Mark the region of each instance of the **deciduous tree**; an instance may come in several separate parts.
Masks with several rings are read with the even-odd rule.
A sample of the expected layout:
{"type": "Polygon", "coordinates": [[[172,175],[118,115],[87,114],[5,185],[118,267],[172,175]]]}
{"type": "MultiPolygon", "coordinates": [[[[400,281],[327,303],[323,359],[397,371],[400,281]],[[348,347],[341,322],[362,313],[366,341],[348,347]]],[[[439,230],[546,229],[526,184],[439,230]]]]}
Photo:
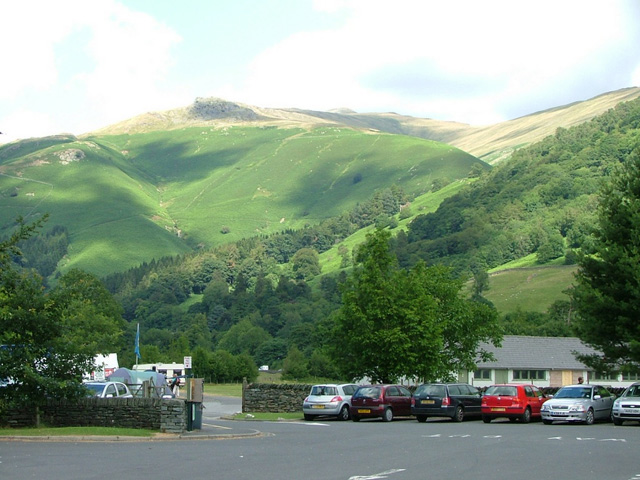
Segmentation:
{"type": "Polygon", "coordinates": [[[33,272],[19,270],[11,263],[11,256],[21,254],[16,246],[18,241],[28,238],[41,226],[44,220],[28,225],[18,218],[18,229],[8,240],[0,242],[0,377],[11,379],[12,383],[7,387],[0,389],[0,405],[38,406],[47,398],[73,398],[81,393],[79,386],[83,372],[90,371],[95,353],[84,349],[69,340],[65,324],[60,319],[60,310],[54,299],[45,294],[41,277],[33,272]]]}
{"type": "Polygon", "coordinates": [[[334,361],[345,377],[353,379],[368,377],[374,382],[388,383],[403,377],[432,380],[449,378],[461,369],[473,369],[477,360],[489,356],[479,345],[483,342],[499,343],[500,337],[496,311],[485,304],[468,301],[461,296],[462,280],[453,278],[449,269],[441,266],[427,267],[422,261],[409,271],[399,268],[389,246],[390,234],[383,229],[367,236],[367,240],[357,251],[354,271],[343,286],[343,305],[336,317],[334,361]]]}

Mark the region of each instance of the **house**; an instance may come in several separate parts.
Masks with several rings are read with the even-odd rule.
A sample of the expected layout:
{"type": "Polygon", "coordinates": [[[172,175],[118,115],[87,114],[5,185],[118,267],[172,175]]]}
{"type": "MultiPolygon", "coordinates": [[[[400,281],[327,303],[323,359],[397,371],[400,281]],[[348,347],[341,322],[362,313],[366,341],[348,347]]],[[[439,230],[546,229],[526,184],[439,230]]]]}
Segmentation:
{"type": "Polygon", "coordinates": [[[479,387],[483,387],[496,383],[531,383],[541,387],[556,387],[577,383],[579,377],[583,377],[586,383],[597,383],[613,387],[624,387],[635,381],[640,380],[640,373],[630,374],[604,374],[594,371],[575,358],[575,353],[584,354],[600,353],[598,351],[584,344],[580,339],[573,337],[549,337],[515,336],[505,335],[501,347],[497,348],[492,345],[482,345],[486,350],[493,353],[496,361],[478,362],[476,372],[461,372],[459,379],[479,387]]]}

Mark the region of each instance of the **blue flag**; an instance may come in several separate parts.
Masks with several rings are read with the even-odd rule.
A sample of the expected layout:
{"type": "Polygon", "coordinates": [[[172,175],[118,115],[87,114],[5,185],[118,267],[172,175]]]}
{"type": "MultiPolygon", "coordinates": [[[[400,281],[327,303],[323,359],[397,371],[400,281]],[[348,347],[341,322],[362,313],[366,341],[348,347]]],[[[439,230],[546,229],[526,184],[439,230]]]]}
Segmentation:
{"type": "Polygon", "coordinates": [[[139,322],[137,326],[137,331],[135,339],[135,347],[134,351],[136,356],[137,362],[140,358],[140,352],[139,337],[140,335],[139,322]]]}

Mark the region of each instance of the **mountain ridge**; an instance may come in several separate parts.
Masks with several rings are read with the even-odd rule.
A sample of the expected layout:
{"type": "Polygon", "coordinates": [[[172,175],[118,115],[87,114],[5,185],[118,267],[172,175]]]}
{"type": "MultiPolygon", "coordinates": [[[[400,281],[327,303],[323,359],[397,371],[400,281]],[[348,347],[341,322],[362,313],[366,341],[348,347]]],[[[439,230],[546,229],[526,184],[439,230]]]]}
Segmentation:
{"type": "Polygon", "coordinates": [[[347,108],[340,108],[327,111],[322,111],[288,108],[264,108],[217,98],[197,98],[191,105],[161,112],[149,112],[97,130],[85,135],[126,134],[147,132],[159,129],[174,129],[197,125],[222,127],[234,125],[259,124],[267,126],[312,128],[316,126],[331,125],[419,137],[449,144],[469,153],[488,163],[493,164],[505,159],[516,149],[535,142],[554,133],[558,127],[566,128],[588,121],[619,103],[640,97],[640,87],[630,87],[601,94],[589,99],[547,109],[506,121],[484,126],[474,126],[460,122],[414,117],[391,112],[381,113],[359,113],[347,108]],[[198,109],[210,108],[220,114],[207,117],[192,115],[198,109]]]}

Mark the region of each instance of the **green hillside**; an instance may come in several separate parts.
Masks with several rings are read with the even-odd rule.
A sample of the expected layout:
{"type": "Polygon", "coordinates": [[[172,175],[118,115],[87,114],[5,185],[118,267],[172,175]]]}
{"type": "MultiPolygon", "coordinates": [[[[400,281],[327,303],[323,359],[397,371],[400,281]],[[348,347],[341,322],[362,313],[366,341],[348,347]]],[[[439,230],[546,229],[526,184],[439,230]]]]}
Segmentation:
{"type": "Polygon", "coordinates": [[[446,182],[466,177],[478,159],[450,146],[418,138],[327,127],[308,130],[299,128],[244,127],[205,128],[199,126],[173,130],[131,134],[96,136],[81,140],[70,137],[50,141],[19,143],[0,147],[0,234],[6,234],[18,214],[29,220],[49,212],[49,226],[64,225],[70,233],[69,252],[59,267],[64,270],[75,266],[100,275],[121,271],[146,261],[179,254],[195,248],[231,242],[256,235],[303,227],[337,215],[370,197],[377,190],[396,184],[409,194],[415,195],[428,191],[433,181],[446,182]]]}
{"type": "Polygon", "coordinates": [[[568,301],[569,297],[565,292],[573,284],[576,267],[572,265],[562,266],[543,266],[504,270],[491,274],[489,281],[490,288],[483,295],[492,302],[501,314],[511,313],[517,310],[545,313],[554,302],[562,300],[568,301]]]}
{"type": "Polygon", "coordinates": [[[46,213],[50,214],[49,226],[62,225],[69,229],[71,242],[69,254],[63,261],[63,268],[79,267],[97,273],[124,269],[155,256],[173,255],[187,250],[178,238],[151,220],[159,212],[157,196],[152,185],[142,183],[128,175],[118,164],[111,152],[90,141],[73,140],[40,149],[26,155],[4,160],[0,172],[0,223],[3,235],[7,233],[18,214],[29,221],[46,213]]]}

